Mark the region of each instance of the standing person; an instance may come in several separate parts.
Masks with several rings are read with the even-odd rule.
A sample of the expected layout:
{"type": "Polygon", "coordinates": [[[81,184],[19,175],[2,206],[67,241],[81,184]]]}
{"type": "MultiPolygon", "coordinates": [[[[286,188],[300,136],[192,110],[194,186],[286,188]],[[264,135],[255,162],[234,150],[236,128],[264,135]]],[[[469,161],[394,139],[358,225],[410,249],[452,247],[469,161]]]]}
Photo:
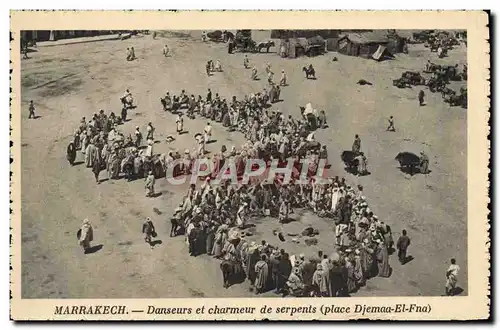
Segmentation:
{"type": "Polygon", "coordinates": [[[208,62],[207,60],[206,66],[206,70],[207,76],[210,76],[211,74],[211,60],[209,60],[208,62]]]}
{"type": "Polygon", "coordinates": [[[230,38],[228,44],[228,54],[232,54],[233,53],[234,43],[232,38],[230,38]]]}
{"type": "Polygon", "coordinates": [[[453,257],[451,260],[451,264],[448,269],[446,273],[446,282],[445,293],[448,297],[454,295],[454,292],[457,285],[458,279],[458,273],[460,269],[460,268],[456,263],[456,261],[453,257]]]}
{"type": "Polygon", "coordinates": [[[260,259],[255,265],[256,278],[254,283],[255,287],[255,293],[258,294],[262,293],[265,291],[268,278],[269,271],[267,261],[267,256],[264,254],[262,254],[260,259]]]}
{"type": "Polygon", "coordinates": [[[279,250],[275,250],[271,255],[269,260],[269,264],[271,268],[271,274],[273,286],[273,290],[274,289],[276,294],[280,293],[279,286],[280,288],[279,279],[279,268],[281,255],[279,250]]]}
{"type": "Polygon", "coordinates": [[[135,55],[135,51],[134,47],[131,47],[130,52],[131,60],[134,60],[136,58],[135,55]]]}
{"type": "Polygon", "coordinates": [[[268,84],[272,86],[274,83],[273,84],[273,79],[274,73],[271,71],[269,71],[268,74],[268,84]]]}
{"type": "Polygon", "coordinates": [[[179,113],[176,118],[177,131],[178,132],[176,133],[180,135],[183,131],[183,122],[182,113],[179,113]]]}
{"type": "Polygon", "coordinates": [[[251,75],[251,79],[253,80],[257,80],[258,79],[257,74],[257,68],[254,66],[252,69],[251,75]]]}
{"type": "Polygon", "coordinates": [[[153,196],[155,192],[154,190],[155,178],[152,171],[149,171],[148,175],[146,178],[145,189],[146,187],[146,197],[153,197],[153,196]]]}
{"type": "MultiPolygon", "coordinates": [[[[326,280],[325,271],[322,266],[320,262],[316,266],[316,270],[313,275],[312,284],[316,292],[316,296],[327,297],[329,296],[329,291],[328,284],[326,280]]],[[[330,270],[326,270],[327,273],[330,270]]]]}
{"type": "Polygon", "coordinates": [[[217,60],[214,68],[216,72],[222,72],[222,68],[220,60],[217,60]]]}
{"type": "Polygon", "coordinates": [[[282,200],[279,210],[279,223],[283,223],[287,221],[288,217],[288,206],[285,200],[282,200]]]}
{"type": "Polygon", "coordinates": [[[244,68],[247,69],[251,66],[250,65],[249,60],[247,54],[245,54],[244,57],[244,62],[243,60],[244,68]]]}
{"type": "Polygon", "coordinates": [[[127,48],[126,51],[126,60],[129,61],[131,60],[131,55],[130,48],[127,48]]]}
{"type": "Polygon", "coordinates": [[[101,166],[100,155],[101,154],[97,153],[97,156],[92,165],[92,171],[95,177],[97,185],[98,184],[100,184],[99,177],[100,172],[102,168],[101,166]]]}
{"type": "Polygon", "coordinates": [[[377,252],[376,256],[378,264],[378,276],[383,277],[389,277],[391,272],[389,262],[389,257],[387,248],[382,240],[378,239],[377,242],[378,243],[377,252]]]}
{"type": "Polygon", "coordinates": [[[205,143],[207,143],[211,141],[211,135],[212,127],[210,123],[211,122],[208,122],[204,129],[204,137],[205,143]]]}
{"type": "Polygon", "coordinates": [[[207,92],[206,101],[207,103],[212,102],[212,92],[210,88],[208,88],[207,92]]]}
{"type": "Polygon", "coordinates": [[[408,247],[410,244],[410,239],[407,235],[407,231],[406,230],[402,230],[402,236],[400,236],[397,242],[396,246],[398,250],[398,259],[403,266],[406,262],[407,258],[407,251],[408,247]]]}
{"type": "Polygon", "coordinates": [[[360,139],[358,134],[356,134],[355,137],[355,139],[352,146],[352,151],[357,154],[360,152],[361,148],[361,139],[360,139]]]}
{"type": "Polygon", "coordinates": [[[164,57],[168,57],[169,51],[169,49],[167,45],[165,44],[162,51],[164,56],[164,57]]]}
{"type": "Polygon", "coordinates": [[[419,95],[418,93],[419,106],[423,106],[424,104],[424,98],[425,94],[423,90],[420,90],[419,95]]]}
{"type": "Polygon", "coordinates": [[[142,133],[140,131],[140,127],[138,126],[136,126],[136,129],[134,133],[135,137],[135,145],[138,149],[140,147],[142,140],[142,133]]]}
{"type": "Polygon", "coordinates": [[[420,172],[423,174],[427,174],[429,170],[428,171],[429,163],[429,159],[427,155],[422,151],[420,153],[420,172]]]}
{"type": "Polygon", "coordinates": [[[238,227],[241,228],[245,228],[246,216],[246,215],[248,204],[249,203],[245,202],[239,207],[237,214],[237,219],[236,217],[238,227]]]}
{"type": "Polygon", "coordinates": [[[280,86],[286,86],[287,84],[287,79],[286,74],[284,70],[283,69],[281,73],[280,86]]]}
{"type": "Polygon", "coordinates": [[[30,118],[36,119],[34,103],[33,104],[33,100],[30,100],[29,107],[29,115],[28,119],[32,119],[30,118]]]}
{"type": "Polygon", "coordinates": [[[147,135],[146,140],[150,141],[150,140],[154,142],[154,134],[155,128],[153,127],[151,122],[149,122],[146,129],[147,131],[147,135]]]}
{"type": "Polygon", "coordinates": [[[90,242],[93,241],[93,229],[89,220],[85,218],[81,227],[78,231],[77,233],[77,237],[79,241],[80,246],[82,246],[85,254],[87,254],[89,249],[90,249],[90,242]]]}
{"type": "Polygon", "coordinates": [[[388,120],[389,124],[389,125],[386,130],[387,131],[395,132],[394,121],[393,116],[390,116],[388,120]]]}
{"type": "Polygon", "coordinates": [[[143,224],[142,229],[142,233],[144,234],[144,238],[145,242],[149,244],[150,248],[153,249],[153,246],[151,238],[156,236],[156,233],[154,225],[150,218],[148,217],[143,224]]]}
{"type": "Polygon", "coordinates": [[[123,123],[125,123],[127,118],[127,106],[124,104],[121,111],[121,118],[123,123]]]}

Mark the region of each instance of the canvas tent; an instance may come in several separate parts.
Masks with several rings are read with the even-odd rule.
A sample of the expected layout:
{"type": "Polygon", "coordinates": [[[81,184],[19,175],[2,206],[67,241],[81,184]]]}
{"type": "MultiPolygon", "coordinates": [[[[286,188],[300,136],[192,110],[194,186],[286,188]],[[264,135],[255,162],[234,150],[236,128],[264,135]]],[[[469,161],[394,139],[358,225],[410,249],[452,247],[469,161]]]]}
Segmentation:
{"type": "Polygon", "coordinates": [[[340,30],[271,30],[271,39],[279,39],[302,38],[311,38],[317,36],[319,36],[325,39],[332,38],[337,38],[340,34],[340,30]]]}
{"type": "Polygon", "coordinates": [[[313,56],[320,53],[323,53],[325,49],[325,42],[323,38],[319,36],[316,36],[308,39],[306,38],[290,38],[286,40],[281,40],[280,48],[278,46],[278,52],[279,54],[284,47],[287,58],[294,58],[306,55],[313,56]]]}
{"type": "Polygon", "coordinates": [[[338,42],[338,52],[347,55],[354,56],[358,56],[362,57],[369,58],[377,51],[380,45],[386,46],[389,44],[389,40],[385,34],[378,32],[360,33],[349,33],[341,37],[338,42]]]}
{"type": "Polygon", "coordinates": [[[384,60],[382,59],[393,57],[391,53],[389,51],[387,47],[380,45],[379,46],[377,50],[372,56],[373,59],[379,61],[384,60]]]}

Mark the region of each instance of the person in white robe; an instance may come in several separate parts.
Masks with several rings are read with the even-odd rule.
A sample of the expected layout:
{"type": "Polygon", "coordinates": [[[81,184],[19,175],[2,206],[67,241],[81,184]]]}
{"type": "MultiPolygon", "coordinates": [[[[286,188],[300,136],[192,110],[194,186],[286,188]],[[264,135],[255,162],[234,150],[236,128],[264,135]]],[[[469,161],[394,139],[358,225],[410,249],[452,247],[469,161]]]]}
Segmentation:
{"type": "Polygon", "coordinates": [[[205,142],[209,142],[211,138],[212,132],[212,127],[210,123],[208,122],[204,129],[204,138],[205,142]]]}
{"type": "Polygon", "coordinates": [[[457,285],[458,281],[458,273],[460,269],[460,267],[456,264],[456,260],[455,259],[451,259],[451,264],[447,270],[446,275],[446,281],[445,294],[448,296],[453,295],[457,285]]]}
{"type": "Polygon", "coordinates": [[[89,220],[88,219],[84,219],[83,223],[79,231],[79,234],[77,234],[80,246],[82,246],[84,253],[88,253],[87,252],[90,247],[90,242],[93,241],[93,229],[89,220]]]}
{"type": "Polygon", "coordinates": [[[167,45],[165,44],[163,48],[162,54],[163,52],[164,57],[167,57],[169,53],[169,49],[167,45]]]}
{"type": "Polygon", "coordinates": [[[176,118],[177,133],[180,134],[183,132],[183,119],[181,114],[178,114],[176,118]]]}
{"type": "Polygon", "coordinates": [[[242,229],[245,225],[246,221],[246,213],[248,205],[245,201],[240,207],[237,213],[237,219],[236,217],[237,222],[237,226],[242,229]]]}

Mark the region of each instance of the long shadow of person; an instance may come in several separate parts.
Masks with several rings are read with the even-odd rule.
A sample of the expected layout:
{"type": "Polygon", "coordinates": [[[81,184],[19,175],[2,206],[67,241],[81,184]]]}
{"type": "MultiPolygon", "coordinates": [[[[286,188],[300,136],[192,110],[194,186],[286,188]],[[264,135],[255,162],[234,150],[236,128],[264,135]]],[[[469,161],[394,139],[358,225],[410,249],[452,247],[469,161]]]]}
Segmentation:
{"type": "Polygon", "coordinates": [[[102,249],[103,245],[104,244],[100,244],[93,246],[89,248],[85,251],[85,254],[92,254],[97,252],[102,249]]]}

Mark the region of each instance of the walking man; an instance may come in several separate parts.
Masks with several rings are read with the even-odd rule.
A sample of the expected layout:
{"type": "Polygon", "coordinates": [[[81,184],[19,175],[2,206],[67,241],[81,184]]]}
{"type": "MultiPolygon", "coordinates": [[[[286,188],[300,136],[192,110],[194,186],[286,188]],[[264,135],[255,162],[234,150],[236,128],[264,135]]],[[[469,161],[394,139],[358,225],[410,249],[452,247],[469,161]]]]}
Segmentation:
{"type": "Polygon", "coordinates": [[[183,131],[183,120],[181,112],[180,114],[178,114],[176,118],[177,134],[179,134],[180,135],[183,131]]]}
{"type": "Polygon", "coordinates": [[[283,69],[281,73],[280,86],[286,86],[287,82],[286,83],[287,79],[286,74],[284,70],[283,69]]]}
{"type": "Polygon", "coordinates": [[[395,132],[394,121],[393,116],[390,116],[388,120],[389,122],[389,126],[388,126],[386,131],[388,131],[395,132]]]}
{"type": "Polygon", "coordinates": [[[153,127],[151,122],[149,122],[147,126],[147,135],[146,140],[150,140],[154,142],[154,136],[153,138],[155,128],[153,127]]]}
{"type": "Polygon", "coordinates": [[[34,105],[33,100],[31,100],[29,106],[29,115],[28,119],[32,119],[30,118],[36,119],[35,113],[35,109],[34,105]]]}
{"type": "Polygon", "coordinates": [[[140,147],[142,140],[142,132],[141,134],[139,126],[136,126],[136,129],[134,133],[135,137],[135,145],[138,149],[140,147]]]}
{"type": "Polygon", "coordinates": [[[149,217],[148,217],[144,223],[143,222],[142,231],[143,235],[144,233],[144,238],[145,242],[149,244],[150,248],[153,249],[152,240],[151,238],[156,236],[156,233],[154,225],[149,217]]]}
{"type": "Polygon", "coordinates": [[[398,250],[398,259],[403,266],[406,262],[407,258],[407,249],[410,244],[410,239],[407,235],[407,231],[406,230],[402,230],[402,236],[400,236],[397,242],[396,246],[398,250]]]}
{"type": "Polygon", "coordinates": [[[208,122],[204,129],[204,139],[205,143],[209,143],[211,141],[212,127],[210,123],[211,122],[208,122]]]}
{"type": "Polygon", "coordinates": [[[82,246],[85,254],[87,254],[89,249],[90,249],[90,242],[93,241],[93,229],[89,220],[85,218],[81,227],[78,231],[77,234],[77,238],[79,241],[80,246],[82,246]]]}
{"type": "Polygon", "coordinates": [[[163,52],[162,50],[164,57],[168,57],[169,51],[169,49],[167,45],[165,44],[163,48],[163,52]]]}
{"type": "Polygon", "coordinates": [[[419,95],[418,93],[419,106],[423,106],[424,104],[424,98],[425,94],[423,90],[420,90],[419,95]]]}
{"type": "Polygon", "coordinates": [[[352,151],[357,154],[360,152],[361,148],[361,141],[358,134],[356,134],[355,137],[355,139],[352,146],[352,151]]]}
{"type": "Polygon", "coordinates": [[[458,273],[460,269],[460,268],[456,263],[456,261],[453,257],[451,260],[451,264],[448,269],[446,273],[446,283],[445,292],[446,296],[450,296],[454,295],[458,280],[458,273]]]}
{"type": "Polygon", "coordinates": [[[153,196],[155,192],[154,190],[155,178],[152,171],[149,171],[148,175],[146,178],[145,189],[146,187],[146,197],[153,197],[153,196]]]}

